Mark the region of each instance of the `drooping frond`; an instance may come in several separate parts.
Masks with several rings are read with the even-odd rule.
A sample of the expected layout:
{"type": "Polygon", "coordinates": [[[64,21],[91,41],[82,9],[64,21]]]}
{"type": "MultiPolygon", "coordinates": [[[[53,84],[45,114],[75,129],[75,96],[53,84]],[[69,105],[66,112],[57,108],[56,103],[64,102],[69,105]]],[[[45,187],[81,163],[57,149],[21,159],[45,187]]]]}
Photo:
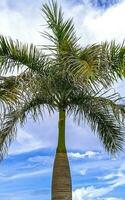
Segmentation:
{"type": "Polygon", "coordinates": [[[3,37],[5,36],[0,36],[0,73],[6,74],[9,72],[14,73],[12,72],[16,69],[24,69],[22,68],[27,67],[32,70],[37,72],[42,73],[49,64],[48,58],[37,49],[33,44],[29,45],[27,44],[23,44],[17,40],[15,41],[14,42],[11,38],[3,37]]]}
{"type": "Polygon", "coordinates": [[[88,94],[81,92],[79,92],[71,96],[71,106],[69,110],[71,110],[74,115],[75,119],[82,120],[86,120],[90,125],[93,131],[97,133],[105,148],[109,153],[114,154],[119,151],[123,150],[124,138],[125,117],[125,105],[119,104],[118,105],[119,98],[114,95],[109,96],[111,97],[96,96],[92,96],[92,95],[88,93],[88,94]]]}
{"type": "Polygon", "coordinates": [[[8,150],[8,148],[13,140],[15,139],[17,130],[17,124],[19,124],[23,125],[26,121],[29,115],[35,120],[39,118],[37,117],[43,117],[44,108],[48,109],[49,113],[54,112],[55,107],[54,107],[52,98],[47,97],[43,97],[42,94],[34,94],[32,98],[32,99],[27,100],[22,106],[21,104],[15,107],[15,109],[14,109],[5,115],[4,118],[1,123],[0,136],[0,159],[1,161],[6,154],[8,150]]]}
{"type": "Polygon", "coordinates": [[[10,116],[10,114],[5,116],[6,117],[4,121],[3,120],[1,124],[0,137],[0,161],[2,160],[4,156],[7,152],[8,151],[8,147],[9,147],[11,143],[14,139],[16,135],[17,127],[16,127],[18,119],[19,115],[18,117],[18,112],[16,113],[17,112],[12,112],[10,116]]]}

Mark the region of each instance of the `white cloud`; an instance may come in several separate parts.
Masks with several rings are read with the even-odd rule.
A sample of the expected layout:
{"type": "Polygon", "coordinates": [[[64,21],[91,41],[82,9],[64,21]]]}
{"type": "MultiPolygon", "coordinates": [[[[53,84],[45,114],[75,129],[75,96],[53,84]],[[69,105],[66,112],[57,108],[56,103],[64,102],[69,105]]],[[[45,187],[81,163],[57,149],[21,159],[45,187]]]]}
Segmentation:
{"type": "MultiPolygon", "coordinates": [[[[60,1],[65,12],[65,17],[73,17],[75,22],[77,32],[82,36],[83,45],[90,43],[104,40],[108,40],[115,39],[118,41],[122,41],[125,36],[125,28],[123,24],[125,17],[125,2],[124,0],[114,5],[106,10],[102,10],[96,7],[92,7],[92,4],[90,4],[90,1],[85,1],[78,4],[73,4],[69,1],[60,1]],[[68,11],[70,7],[70,12],[68,11]]],[[[41,38],[39,32],[45,30],[45,26],[40,26],[45,23],[41,15],[40,9],[43,1],[37,1],[33,0],[31,4],[27,6],[27,3],[24,1],[16,3],[16,8],[12,9],[9,5],[8,0],[1,0],[0,3],[0,33],[14,37],[12,38],[17,38],[29,42],[33,42],[37,44],[44,41],[45,42],[44,38],[41,38]]]]}
{"type": "Polygon", "coordinates": [[[112,187],[100,188],[96,188],[93,186],[89,186],[91,187],[85,187],[87,188],[83,187],[79,189],[76,189],[73,193],[73,200],[82,200],[86,199],[89,200],[93,200],[98,197],[101,197],[107,194],[111,191],[112,191],[112,187]]]}
{"type": "Polygon", "coordinates": [[[87,172],[87,169],[83,169],[78,172],[83,176],[85,176],[87,172]]]}
{"type": "Polygon", "coordinates": [[[40,31],[46,28],[45,27],[40,25],[43,25],[43,18],[41,17],[41,13],[40,9],[41,5],[41,1],[37,1],[37,3],[34,1],[32,1],[32,3],[27,5],[27,2],[25,1],[14,2],[15,5],[11,6],[9,0],[1,0],[0,3],[0,34],[10,36],[14,39],[18,39],[21,41],[31,43],[31,42],[37,44],[43,43],[45,40],[43,37],[41,40],[40,31]]]}
{"type": "Polygon", "coordinates": [[[101,199],[106,200],[123,200],[118,198],[112,197],[108,197],[106,198],[103,196],[107,195],[114,190],[115,187],[112,184],[112,186],[101,188],[97,188],[93,186],[88,187],[84,187],[77,189],[73,192],[73,200],[85,200],[83,199],[91,200],[95,200],[96,197],[96,200],[103,200],[101,199]]]}
{"type": "Polygon", "coordinates": [[[122,174],[121,176],[116,179],[113,180],[108,182],[108,183],[113,185],[114,188],[117,187],[124,185],[125,185],[125,174],[122,174]]]}
{"type": "Polygon", "coordinates": [[[107,174],[106,176],[100,177],[98,178],[102,180],[106,180],[109,182],[106,182],[110,185],[111,185],[112,188],[115,188],[120,186],[125,185],[125,168],[124,170],[125,163],[123,163],[120,168],[119,167],[115,173],[107,174]]]}
{"type": "Polygon", "coordinates": [[[91,200],[95,200],[93,199],[97,198],[97,200],[101,200],[100,197],[101,197],[105,200],[121,200],[114,197],[111,197],[105,198],[105,194],[107,196],[110,192],[115,191],[113,190],[117,188],[117,187],[125,185],[125,178],[124,167],[123,169],[124,164],[117,170],[116,174],[114,173],[112,173],[102,177],[99,178],[102,180],[107,180],[107,186],[105,187],[100,187],[96,188],[95,186],[88,187],[84,187],[76,189],[73,193],[73,200],[85,200],[83,199],[91,200]],[[112,180],[109,179],[114,179],[112,180]]]}
{"type": "Polygon", "coordinates": [[[114,39],[121,43],[125,37],[125,28],[123,24],[123,22],[125,19],[125,11],[124,13],[125,7],[125,2],[124,0],[106,10],[102,10],[98,8],[94,8],[89,4],[91,3],[82,4],[84,5],[80,4],[78,5],[73,7],[74,12],[71,12],[74,16],[76,27],[79,33],[82,37],[82,41],[83,45],[88,45],[86,44],[91,43],[107,40],[109,41],[114,39]]]}
{"type": "Polygon", "coordinates": [[[71,158],[82,159],[86,157],[91,158],[99,155],[101,153],[92,151],[88,151],[83,154],[79,153],[80,152],[74,153],[72,152],[68,153],[69,157],[71,158]]]}

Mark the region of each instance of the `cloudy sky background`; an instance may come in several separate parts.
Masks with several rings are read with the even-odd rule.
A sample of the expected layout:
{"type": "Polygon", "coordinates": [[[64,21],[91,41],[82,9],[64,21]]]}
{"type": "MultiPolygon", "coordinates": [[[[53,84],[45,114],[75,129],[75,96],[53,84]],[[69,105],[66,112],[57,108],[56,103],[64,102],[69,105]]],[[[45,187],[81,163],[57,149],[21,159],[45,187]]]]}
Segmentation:
{"type": "MultiPolygon", "coordinates": [[[[46,200],[50,200],[50,192],[52,167],[57,139],[57,125],[58,113],[51,117],[46,113],[43,121],[35,123],[29,118],[29,119],[23,128],[21,127],[18,128],[18,135],[16,140],[12,145],[9,151],[9,155],[0,166],[0,199],[3,200],[38,200],[42,199],[46,200]]],[[[67,137],[67,144],[71,166],[73,181],[73,200],[124,200],[125,192],[125,163],[123,154],[117,158],[112,158],[105,153],[97,137],[92,134],[90,128],[86,125],[84,123],[79,126],[72,121],[72,118],[68,118],[66,127],[67,137]]],[[[76,28],[77,35],[81,37],[80,42],[83,46],[94,43],[106,40],[110,41],[114,39],[121,43],[125,37],[125,28],[124,24],[125,18],[125,0],[92,0],[59,0],[65,13],[65,17],[73,17],[76,28]]],[[[41,8],[43,0],[0,0],[0,34],[10,36],[14,39],[18,39],[23,42],[34,43],[35,45],[48,43],[45,39],[41,37],[40,32],[45,31],[45,23],[42,17],[41,8]]],[[[115,87],[124,97],[124,82],[118,82],[115,87]]]]}

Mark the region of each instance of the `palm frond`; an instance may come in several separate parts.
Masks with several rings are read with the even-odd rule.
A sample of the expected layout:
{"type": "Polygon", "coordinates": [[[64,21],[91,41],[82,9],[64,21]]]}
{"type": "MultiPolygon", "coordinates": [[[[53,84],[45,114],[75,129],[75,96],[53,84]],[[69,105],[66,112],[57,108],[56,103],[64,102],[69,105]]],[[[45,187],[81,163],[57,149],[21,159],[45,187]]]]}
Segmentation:
{"type": "Polygon", "coordinates": [[[107,68],[108,66],[109,71],[117,77],[115,78],[121,78],[125,77],[125,49],[124,40],[122,44],[119,44],[114,41],[111,41],[110,43],[106,41],[107,42],[102,42],[101,47],[102,45],[102,56],[100,60],[100,63],[105,67],[103,68],[107,68]],[[104,58],[106,59],[103,59],[104,58]]]}
{"type": "Polygon", "coordinates": [[[85,83],[92,86],[98,87],[98,85],[101,85],[106,88],[111,86],[112,84],[116,79],[116,75],[112,69],[112,67],[107,64],[107,56],[104,52],[102,45],[98,44],[94,44],[80,49],[74,54],[70,54],[69,56],[65,56],[63,62],[65,62],[65,70],[72,75],[76,83],[77,81],[81,86],[85,83]]]}
{"type": "MultiPolygon", "coordinates": [[[[43,37],[44,36],[50,40],[52,42],[54,46],[49,49],[51,49],[56,48],[54,49],[60,51],[58,52],[72,51],[77,45],[77,40],[74,25],[72,21],[72,19],[66,20],[64,20],[64,15],[60,6],[59,8],[58,5],[56,1],[53,0],[48,3],[43,4],[42,8],[43,14],[44,12],[46,23],[47,21],[48,26],[52,32],[52,33],[47,32],[43,33],[43,37]]],[[[47,47],[48,49],[48,44],[47,47]]]]}
{"type": "Polygon", "coordinates": [[[6,114],[2,120],[1,124],[0,137],[0,159],[1,161],[6,154],[8,150],[8,148],[13,140],[15,139],[17,131],[17,124],[21,124],[22,125],[26,122],[29,115],[36,121],[40,116],[43,118],[44,108],[48,109],[48,110],[50,114],[54,112],[55,108],[55,105],[53,105],[53,101],[51,98],[43,97],[42,94],[34,94],[30,100],[28,98],[23,105],[20,104],[17,106],[12,110],[6,114]]]}
{"type": "Polygon", "coordinates": [[[65,68],[68,72],[73,74],[74,79],[82,85],[85,82],[96,87],[100,84],[104,87],[106,88],[111,87],[111,86],[115,80],[116,82],[118,78],[124,78],[125,74],[125,50],[124,41],[122,45],[118,44],[117,45],[115,41],[110,42],[112,43],[105,42],[100,44],[96,44],[90,45],[84,48],[79,49],[75,54],[70,54],[69,56],[65,56],[63,62],[65,59],[65,68]]]}
{"type": "Polygon", "coordinates": [[[6,155],[8,151],[8,147],[9,147],[11,143],[14,139],[16,135],[17,129],[17,121],[19,117],[18,112],[11,112],[11,114],[6,115],[6,117],[4,121],[3,120],[1,124],[0,137],[0,162],[3,158],[5,154],[6,155]]]}
{"type": "Polygon", "coordinates": [[[33,44],[29,45],[27,44],[23,44],[17,40],[15,41],[14,41],[10,38],[5,37],[1,35],[0,38],[0,74],[7,74],[8,72],[14,73],[12,72],[16,69],[19,70],[25,68],[23,67],[27,67],[32,70],[37,72],[42,73],[49,64],[48,58],[37,49],[33,44]]]}
{"type": "Polygon", "coordinates": [[[124,122],[125,116],[125,105],[118,104],[117,101],[119,101],[119,97],[115,95],[111,95],[106,98],[107,97],[97,96],[93,96],[90,94],[83,93],[81,92],[80,94],[76,94],[75,93],[74,98],[72,94],[71,101],[71,107],[68,109],[71,110],[74,115],[74,119],[76,120],[77,119],[80,123],[80,120],[86,120],[90,125],[93,131],[97,133],[105,148],[108,153],[114,154],[119,151],[123,150],[124,138],[124,134],[125,120],[124,122]]]}

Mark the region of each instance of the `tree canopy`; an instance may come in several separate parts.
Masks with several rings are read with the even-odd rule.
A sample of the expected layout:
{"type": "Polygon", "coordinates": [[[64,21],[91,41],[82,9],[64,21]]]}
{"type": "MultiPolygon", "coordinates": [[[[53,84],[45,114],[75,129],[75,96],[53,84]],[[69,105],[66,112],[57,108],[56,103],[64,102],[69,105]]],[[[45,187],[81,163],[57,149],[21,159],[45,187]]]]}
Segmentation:
{"type": "Polygon", "coordinates": [[[23,124],[26,120],[29,113],[35,121],[39,116],[43,117],[43,113],[44,109],[48,109],[49,113],[61,110],[65,110],[67,115],[73,115],[75,120],[79,122],[85,121],[90,125],[92,129],[99,137],[103,144],[106,151],[113,154],[123,149],[124,140],[125,110],[123,100],[118,93],[112,93],[109,91],[115,81],[124,78],[125,74],[125,48],[124,44],[118,44],[114,41],[110,42],[104,42],[83,47],[76,36],[75,28],[72,19],[65,20],[62,9],[58,7],[56,1],[51,1],[49,4],[45,3],[42,8],[48,29],[48,31],[43,33],[43,36],[49,40],[49,44],[47,45],[37,47],[33,45],[23,44],[17,40],[15,41],[10,38],[5,37],[1,35],[0,38],[0,99],[4,98],[4,101],[15,98],[16,102],[3,116],[0,133],[0,158],[2,159],[6,153],[10,144],[16,136],[17,126],[18,123],[23,124]],[[4,77],[9,73],[13,73],[15,69],[22,69],[22,71],[19,75],[4,77]],[[9,90],[9,94],[5,92],[9,90]]]}

